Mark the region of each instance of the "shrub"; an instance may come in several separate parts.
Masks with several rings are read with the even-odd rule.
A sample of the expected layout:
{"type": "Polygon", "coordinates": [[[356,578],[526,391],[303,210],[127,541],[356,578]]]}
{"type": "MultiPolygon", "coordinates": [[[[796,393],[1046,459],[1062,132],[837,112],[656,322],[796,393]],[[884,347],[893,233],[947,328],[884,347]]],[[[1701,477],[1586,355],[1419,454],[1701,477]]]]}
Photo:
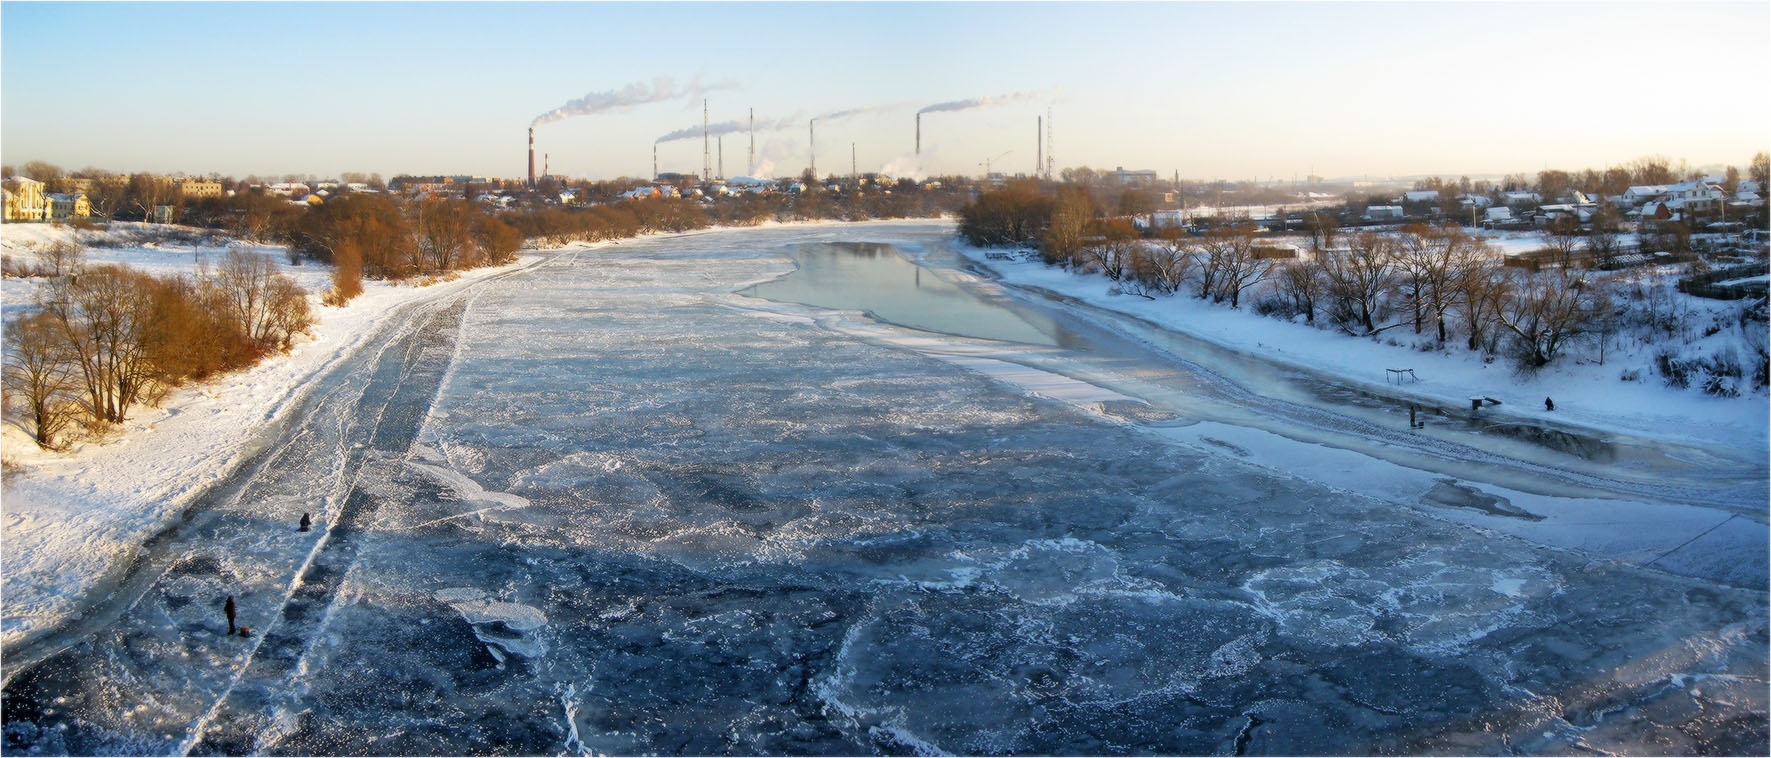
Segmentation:
{"type": "Polygon", "coordinates": [[[332,288],[325,296],[323,302],[331,306],[343,306],[363,292],[362,278],[362,261],[356,245],[347,241],[333,250],[333,263],[332,288]]]}
{"type": "Polygon", "coordinates": [[[1681,359],[1671,350],[1663,349],[1655,355],[1655,364],[1658,372],[1664,379],[1668,386],[1680,388],[1689,387],[1692,376],[1695,371],[1694,362],[1681,359]]]}

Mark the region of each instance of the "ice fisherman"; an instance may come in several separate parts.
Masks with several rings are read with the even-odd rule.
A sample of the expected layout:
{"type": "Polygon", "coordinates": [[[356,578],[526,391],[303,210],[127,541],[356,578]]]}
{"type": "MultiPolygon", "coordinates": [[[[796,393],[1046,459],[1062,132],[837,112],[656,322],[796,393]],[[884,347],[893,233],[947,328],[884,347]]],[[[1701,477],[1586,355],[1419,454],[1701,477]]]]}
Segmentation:
{"type": "Polygon", "coordinates": [[[1550,397],[1546,397],[1544,403],[1546,411],[1554,411],[1555,407],[1553,401],[1550,397]]]}
{"type": "Polygon", "coordinates": [[[228,634],[231,636],[236,633],[235,618],[236,620],[236,604],[233,595],[228,595],[224,605],[224,611],[228,624],[228,634]]]}
{"type": "Polygon", "coordinates": [[[299,527],[299,531],[304,532],[310,531],[311,521],[310,514],[304,512],[300,520],[299,527]]]}

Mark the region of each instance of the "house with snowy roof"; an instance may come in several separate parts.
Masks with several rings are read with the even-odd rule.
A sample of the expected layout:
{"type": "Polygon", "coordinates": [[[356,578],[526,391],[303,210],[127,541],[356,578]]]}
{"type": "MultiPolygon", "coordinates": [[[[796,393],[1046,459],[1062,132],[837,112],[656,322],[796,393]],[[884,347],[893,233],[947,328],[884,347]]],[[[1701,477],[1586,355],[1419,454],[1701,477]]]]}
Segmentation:
{"type": "Polygon", "coordinates": [[[1668,206],[1675,210],[1706,211],[1715,210],[1726,196],[1721,187],[1701,179],[1678,183],[1668,187],[1665,197],[1668,206]]]}
{"type": "Polygon", "coordinates": [[[1648,201],[1658,199],[1667,193],[1670,185],[1642,185],[1628,187],[1621,197],[1623,203],[1630,206],[1638,206],[1648,201]]]}
{"type": "Polygon", "coordinates": [[[48,203],[50,219],[56,221],[64,221],[76,218],[89,218],[91,213],[89,200],[84,193],[51,193],[46,196],[48,203]]]}
{"type": "Polygon", "coordinates": [[[1368,206],[1364,215],[1365,220],[1378,221],[1403,220],[1405,214],[1403,208],[1397,205],[1368,206]]]}

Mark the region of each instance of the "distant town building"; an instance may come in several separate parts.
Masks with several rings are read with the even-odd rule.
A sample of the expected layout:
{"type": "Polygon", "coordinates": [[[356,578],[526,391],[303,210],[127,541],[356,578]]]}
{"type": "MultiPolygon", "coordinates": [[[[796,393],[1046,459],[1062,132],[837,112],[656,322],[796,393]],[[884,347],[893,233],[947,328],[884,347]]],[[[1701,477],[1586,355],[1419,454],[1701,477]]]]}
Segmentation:
{"type": "Polygon", "coordinates": [[[1377,221],[1402,220],[1405,215],[1402,207],[1395,205],[1381,205],[1377,206],[1369,206],[1366,211],[1365,216],[1368,220],[1377,221]]]}
{"type": "Polygon", "coordinates": [[[91,217],[90,201],[84,193],[53,193],[48,195],[50,220],[63,221],[78,218],[82,219],[91,217]]]}
{"type": "Polygon", "coordinates": [[[205,198],[219,198],[223,196],[223,186],[219,182],[202,179],[183,179],[177,185],[180,196],[187,200],[205,198]]]}
{"type": "Polygon", "coordinates": [[[1136,187],[1149,186],[1154,184],[1159,180],[1156,172],[1152,170],[1136,170],[1128,171],[1121,167],[1117,167],[1114,171],[1106,174],[1107,180],[1121,186],[1136,187]]]}
{"type": "Polygon", "coordinates": [[[4,221],[42,221],[47,219],[49,212],[48,201],[44,191],[45,183],[24,177],[12,177],[5,180],[3,184],[4,198],[4,221]]]}

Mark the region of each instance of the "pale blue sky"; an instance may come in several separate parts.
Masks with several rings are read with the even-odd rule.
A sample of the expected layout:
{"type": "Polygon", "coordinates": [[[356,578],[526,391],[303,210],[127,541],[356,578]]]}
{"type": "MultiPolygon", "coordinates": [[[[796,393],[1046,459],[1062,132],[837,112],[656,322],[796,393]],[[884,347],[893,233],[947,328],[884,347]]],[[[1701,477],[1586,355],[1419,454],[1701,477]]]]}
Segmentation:
{"type": "MultiPolygon", "coordinates": [[[[712,121],[741,118],[754,106],[759,120],[894,103],[902,107],[818,126],[820,172],[848,171],[851,141],[863,171],[911,166],[915,109],[936,102],[1021,91],[1050,93],[1040,101],[925,116],[922,167],[928,173],[975,172],[987,157],[1002,171],[1031,171],[1035,158],[1035,117],[1053,109],[1057,165],[1147,168],[1194,178],[1356,174],[1479,173],[1602,166],[1653,153],[1701,163],[1742,163],[1771,142],[1771,110],[1762,92],[1771,65],[1771,4],[1254,3],[1092,4],[595,4],[350,4],[5,3],[0,14],[0,158],[125,170],[328,175],[347,170],[520,176],[525,169],[525,131],[532,118],[573,98],[659,77],[737,80],[738,88],[710,93],[712,121]]],[[[649,173],[654,138],[700,121],[700,104],[681,100],[545,124],[537,130],[538,146],[559,173],[600,178],[649,173]]],[[[777,175],[797,173],[807,162],[804,124],[792,130],[758,135],[758,151],[777,175]]],[[[699,139],[662,145],[663,170],[699,171],[699,139]]],[[[744,172],[744,137],[726,138],[726,174],[744,172]]]]}

